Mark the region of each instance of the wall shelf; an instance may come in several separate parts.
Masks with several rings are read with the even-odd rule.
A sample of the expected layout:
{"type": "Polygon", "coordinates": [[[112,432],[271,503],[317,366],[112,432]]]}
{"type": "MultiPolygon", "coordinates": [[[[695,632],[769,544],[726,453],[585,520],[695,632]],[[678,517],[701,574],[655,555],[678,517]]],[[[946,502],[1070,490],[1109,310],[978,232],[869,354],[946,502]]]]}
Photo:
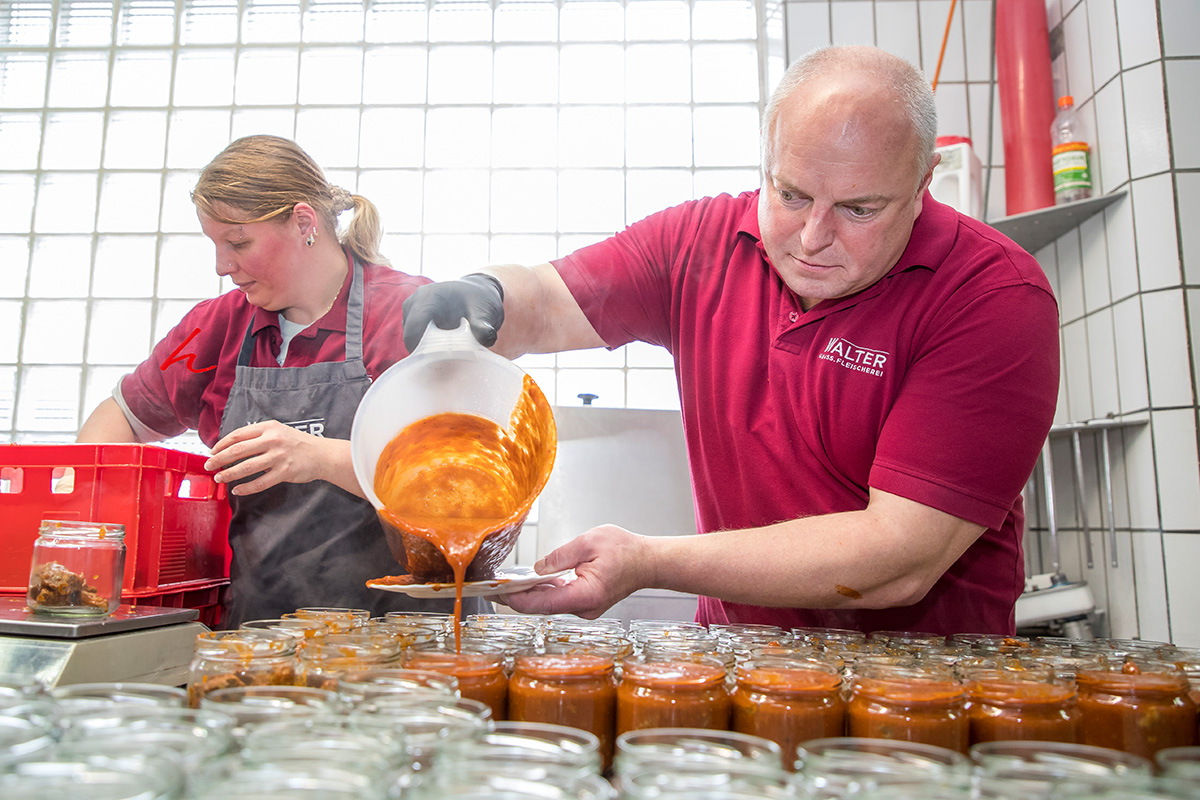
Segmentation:
{"type": "Polygon", "coordinates": [[[1107,206],[1124,196],[1127,190],[1121,190],[1109,194],[1005,217],[987,223],[1016,242],[1031,254],[1035,253],[1107,206]]]}

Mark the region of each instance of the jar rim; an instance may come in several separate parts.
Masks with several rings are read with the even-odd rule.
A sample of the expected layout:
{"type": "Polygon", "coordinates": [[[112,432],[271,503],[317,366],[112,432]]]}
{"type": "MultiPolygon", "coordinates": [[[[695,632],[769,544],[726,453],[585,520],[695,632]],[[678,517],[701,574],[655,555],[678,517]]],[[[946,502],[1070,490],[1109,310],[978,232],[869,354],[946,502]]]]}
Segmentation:
{"type": "Polygon", "coordinates": [[[90,521],[43,519],[39,527],[39,535],[105,539],[110,538],[119,540],[125,538],[126,530],[124,523],[111,523],[90,521]]]}

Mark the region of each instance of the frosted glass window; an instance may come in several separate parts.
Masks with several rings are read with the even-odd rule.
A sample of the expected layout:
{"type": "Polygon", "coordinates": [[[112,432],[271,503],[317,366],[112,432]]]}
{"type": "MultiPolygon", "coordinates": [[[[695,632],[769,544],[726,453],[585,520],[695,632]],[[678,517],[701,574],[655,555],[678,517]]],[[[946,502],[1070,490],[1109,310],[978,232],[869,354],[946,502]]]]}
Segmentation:
{"type": "Polygon", "coordinates": [[[114,60],[112,85],[109,101],[110,105],[143,107],[167,105],[170,95],[171,68],[172,54],[167,51],[133,51],[117,53],[114,60]]]}
{"type": "MultiPolygon", "coordinates": [[[[163,193],[161,230],[165,232],[192,232],[199,233],[200,229],[195,207],[190,198],[190,193],[195,186],[198,179],[198,172],[171,172],[167,174],[163,193]]],[[[214,150],[212,156],[216,155],[218,151],[214,150]]]]}
{"type": "Polygon", "coordinates": [[[692,38],[699,40],[710,39],[745,39],[753,41],[757,34],[755,22],[756,18],[753,2],[746,0],[695,0],[692,15],[692,38]]]}
{"type": "Polygon", "coordinates": [[[160,172],[148,173],[109,173],[104,175],[101,185],[99,213],[95,229],[104,232],[155,232],[158,228],[158,223],[162,178],[160,172]]]}
{"type": "Polygon", "coordinates": [[[42,169],[93,169],[100,166],[100,156],[103,137],[103,112],[53,112],[48,115],[43,142],[42,169]]]}
{"type": "Polygon", "coordinates": [[[571,369],[582,368],[604,367],[617,369],[625,366],[625,355],[623,349],[609,350],[603,347],[595,348],[568,351],[557,354],[556,362],[558,367],[571,369]]]}
{"type": "Polygon", "coordinates": [[[688,4],[682,0],[630,0],[626,8],[626,34],[630,40],[674,40],[688,39],[690,32],[690,14],[688,4]]]}
{"type": "Polygon", "coordinates": [[[356,0],[310,0],[304,13],[303,24],[304,41],[309,42],[359,42],[363,39],[364,13],[364,4],[356,0]]]}
{"type": "Polygon", "coordinates": [[[51,0],[25,0],[19,3],[15,2],[0,4],[0,44],[24,46],[44,46],[48,44],[53,22],[52,15],[53,9],[51,0]]]}
{"type": "Polygon", "coordinates": [[[22,355],[25,363],[49,363],[78,362],[82,360],[86,303],[81,300],[30,300],[26,315],[26,325],[24,333],[22,355]]]}
{"type": "Polygon", "coordinates": [[[92,296],[97,297],[151,298],[154,292],[155,261],[157,242],[155,236],[102,236],[98,239],[94,266],[92,272],[92,296]]]}
{"type": "Polygon", "coordinates": [[[315,161],[326,169],[355,164],[358,156],[356,144],[359,138],[359,111],[355,108],[323,108],[311,110],[302,110],[297,114],[295,139],[315,161]]]}
{"type": "Polygon", "coordinates": [[[758,95],[758,70],[757,55],[753,42],[746,43],[696,46],[693,52],[693,73],[694,99],[698,102],[754,102],[758,95]]]}
{"type": "Polygon", "coordinates": [[[692,179],[691,172],[685,169],[669,170],[630,170],[626,177],[627,193],[627,204],[626,223],[631,224],[651,214],[681,203],[693,198],[692,179]]]}
{"type": "Polygon", "coordinates": [[[175,68],[174,106],[194,106],[227,105],[233,101],[234,77],[234,55],[232,51],[216,50],[202,50],[192,51],[184,50],[179,53],[175,68]]]}
{"type": "Polygon", "coordinates": [[[59,47],[108,46],[111,42],[113,23],[114,3],[101,0],[60,0],[58,14],[57,37],[56,42],[59,47]]]}
{"type": "Polygon", "coordinates": [[[492,172],[491,229],[498,232],[553,232],[556,228],[556,177],[554,171],[530,170],[497,170],[492,172]]]}
{"type": "Polygon", "coordinates": [[[180,38],[183,44],[204,44],[231,43],[236,41],[238,26],[239,0],[185,0],[184,4],[180,38]]]}
{"type": "Polygon", "coordinates": [[[630,102],[689,102],[691,98],[691,68],[690,49],[685,45],[635,45],[627,50],[626,99],[630,102]]]}
{"type": "Polygon", "coordinates": [[[491,7],[488,2],[472,2],[468,0],[451,0],[433,3],[429,23],[429,41],[434,42],[469,41],[488,41],[492,34],[492,16],[491,7]]]}
{"type": "Polygon", "coordinates": [[[497,48],[495,52],[494,101],[498,103],[515,104],[554,103],[558,98],[558,85],[557,81],[558,51],[554,46],[508,46],[497,48]]]}
{"type": "Polygon", "coordinates": [[[426,49],[422,47],[399,47],[375,48],[366,52],[364,63],[363,90],[363,103],[368,104],[423,103],[426,97],[427,65],[426,49]]]}
{"type": "Polygon", "coordinates": [[[680,401],[674,370],[656,370],[632,369],[627,372],[627,407],[632,408],[672,410],[680,410],[680,401]]]}
{"type": "Polygon", "coordinates": [[[59,52],[53,59],[50,77],[49,106],[54,107],[102,107],[106,100],[108,87],[109,65],[107,52],[59,52]]]}
{"type": "Polygon", "coordinates": [[[288,49],[256,50],[241,51],[238,63],[235,91],[235,102],[240,105],[289,105],[296,102],[296,87],[298,71],[298,52],[288,49]]]}
{"type": "Polygon", "coordinates": [[[429,102],[433,104],[460,103],[489,103],[492,99],[492,50],[490,46],[445,46],[433,48],[430,52],[428,84],[429,102]]]}
{"type": "Polygon", "coordinates": [[[0,236],[0,297],[19,298],[25,295],[27,270],[29,259],[29,239],[24,237],[0,236]]]}
{"type": "Polygon", "coordinates": [[[97,197],[97,176],[93,174],[79,174],[47,173],[42,177],[38,189],[34,220],[34,231],[41,233],[62,233],[89,232],[94,228],[97,197]]]}
{"type": "Polygon", "coordinates": [[[37,166],[41,135],[41,114],[8,113],[0,117],[0,169],[31,169],[37,166]]]}
{"type": "Polygon", "coordinates": [[[496,8],[494,37],[496,41],[555,41],[557,37],[558,11],[555,3],[551,0],[543,0],[539,2],[503,2],[496,8]]]}
{"type": "Polygon", "coordinates": [[[13,424],[15,401],[15,392],[17,371],[15,367],[0,368],[0,430],[11,428],[13,424]]]}
{"type": "Polygon", "coordinates": [[[299,42],[301,24],[300,3],[296,0],[249,0],[245,4],[245,10],[242,28],[242,38],[243,42],[262,43],[299,42]]]}
{"type": "Polygon", "coordinates": [[[150,337],[152,304],[149,300],[133,301],[95,300],[92,305],[88,335],[87,364],[120,364],[137,363],[146,358],[151,346],[150,337]]]}
{"type": "Polygon", "coordinates": [[[494,264],[517,264],[534,265],[547,262],[555,258],[556,244],[554,235],[522,234],[499,234],[491,236],[488,263],[494,264]]]}
{"type": "Polygon", "coordinates": [[[358,102],[361,96],[363,61],[361,50],[341,48],[306,49],[301,55],[300,72],[300,91],[299,100],[301,104],[345,104],[358,102]]]}
{"type": "Polygon", "coordinates": [[[422,210],[423,180],[421,172],[411,171],[363,171],[359,181],[359,193],[372,201],[378,209],[384,229],[389,231],[420,232],[422,224],[422,210]]]}
{"type": "Polygon", "coordinates": [[[22,233],[31,231],[31,210],[34,205],[34,174],[0,173],[0,208],[6,209],[6,213],[0,214],[0,233],[22,233]]]}
{"type": "Polygon", "coordinates": [[[48,57],[44,54],[0,53],[0,107],[16,109],[21,108],[40,108],[44,105],[48,57]]]}
{"type": "Polygon", "coordinates": [[[171,235],[163,237],[158,278],[158,296],[162,298],[207,298],[219,294],[219,283],[215,270],[215,249],[211,241],[202,236],[171,235]]]}
{"type": "Polygon", "coordinates": [[[21,371],[21,404],[15,416],[15,425],[19,430],[71,432],[78,428],[78,401],[82,369],[77,366],[66,367],[27,367],[21,371]]]}
{"type": "Polygon", "coordinates": [[[472,232],[488,230],[489,173],[485,170],[434,170],[427,173],[425,183],[424,230],[434,232],[472,232]]]}
{"type": "Polygon", "coordinates": [[[201,110],[177,111],[172,113],[168,130],[167,153],[166,165],[171,169],[202,168],[229,143],[230,113],[227,109],[201,110]]]}
{"type": "Polygon", "coordinates": [[[609,2],[602,0],[565,0],[560,13],[560,37],[562,41],[591,41],[614,40],[619,41],[623,39],[625,22],[622,4],[609,2]]]}
{"type": "Polygon", "coordinates": [[[625,99],[625,52],[623,46],[606,44],[588,44],[584,45],[564,45],[561,51],[561,80],[560,101],[564,103],[619,103],[625,99]]]}
{"type": "Polygon", "coordinates": [[[392,0],[376,0],[369,7],[366,28],[366,36],[368,42],[426,42],[428,27],[428,14],[426,4],[423,0],[404,2],[396,2],[392,0]]]}
{"type": "Polygon", "coordinates": [[[551,167],[556,165],[557,121],[556,109],[550,107],[497,108],[492,117],[492,167],[526,166],[533,167],[551,167]]]}
{"type": "Polygon", "coordinates": [[[165,160],[167,116],[165,111],[118,111],[110,113],[104,154],[104,167],[114,169],[161,168],[165,160]]]}
{"type": "Polygon", "coordinates": [[[566,167],[618,167],[624,164],[624,113],[622,107],[565,107],[559,111],[559,135],[558,156],[560,165],[566,167]]]}
{"type": "Polygon", "coordinates": [[[563,170],[560,175],[559,188],[559,231],[598,231],[610,234],[624,227],[624,183],[622,173],[617,170],[563,170]]]}
{"type": "Polygon", "coordinates": [[[423,164],[425,112],[420,108],[384,108],[366,110],[362,113],[359,155],[359,164],[365,167],[419,167],[423,164]]]}
{"type": "Polygon", "coordinates": [[[630,166],[651,166],[655,165],[690,166],[692,162],[692,121],[690,109],[684,106],[652,106],[648,107],[631,107],[626,113],[626,140],[627,162],[630,166]]]}
{"type": "Polygon", "coordinates": [[[674,368],[674,361],[669,351],[662,347],[643,342],[631,342],[622,348],[626,355],[626,364],[630,367],[657,367],[674,368]]]}
{"type": "Polygon", "coordinates": [[[486,263],[488,251],[488,237],[484,235],[435,235],[425,236],[422,258],[421,274],[435,281],[450,280],[460,277],[465,273],[464,265],[478,265],[486,263]]]}
{"type": "MultiPolygon", "coordinates": [[[[83,406],[84,414],[88,415],[104,400],[112,396],[113,389],[124,375],[129,372],[132,364],[120,367],[113,367],[93,366],[88,368],[86,378],[86,385],[83,406]]],[[[147,354],[145,353],[136,361],[141,362],[147,354]]]]}
{"type": "Polygon", "coordinates": [[[730,106],[726,107],[698,107],[694,113],[694,142],[695,164],[705,166],[746,166],[759,163],[759,116],[754,106],[730,106]]]}
{"type": "Polygon", "coordinates": [[[743,192],[758,188],[760,184],[760,174],[757,169],[725,169],[705,170],[697,169],[693,177],[694,195],[698,197],[709,197],[727,193],[735,197],[743,192]]]}
{"type": "Polygon", "coordinates": [[[286,138],[293,138],[295,134],[295,111],[289,107],[282,109],[235,109],[232,124],[231,140],[250,135],[266,134],[280,136],[286,138]]]}
{"type": "Polygon", "coordinates": [[[411,275],[421,275],[422,236],[417,235],[389,234],[385,232],[381,251],[395,269],[411,275]]]}
{"type": "Polygon", "coordinates": [[[427,111],[426,134],[426,166],[431,167],[484,167],[490,163],[490,115],[486,108],[434,108],[427,111]]]}
{"type": "Polygon", "coordinates": [[[612,369],[559,369],[557,373],[556,388],[558,404],[571,406],[583,403],[578,396],[584,393],[597,395],[591,404],[598,407],[620,408],[625,406],[625,377],[623,371],[612,369]]]}
{"type": "Polygon", "coordinates": [[[90,236],[41,236],[34,239],[29,288],[29,296],[35,298],[82,298],[87,296],[92,242],[90,236]]]}
{"type": "Polygon", "coordinates": [[[118,45],[151,45],[170,44],[174,41],[175,27],[175,2],[171,0],[124,0],[120,5],[118,28],[118,45]]]}
{"type": "Polygon", "coordinates": [[[0,305],[0,363],[16,363],[18,356],[18,345],[21,340],[20,330],[23,320],[23,300],[1,300],[0,305]]]}
{"type": "MultiPolygon", "coordinates": [[[[153,339],[156,343],[166,337],[171,330],[177,326],[184,317],[195,305],[195,300],[180,301],[176,300],[160,300],[157,304],[157,313],[155,317],[153,339]]],[[[150,354],[150,350],[137,360],[141,364],[150,354]]]]}

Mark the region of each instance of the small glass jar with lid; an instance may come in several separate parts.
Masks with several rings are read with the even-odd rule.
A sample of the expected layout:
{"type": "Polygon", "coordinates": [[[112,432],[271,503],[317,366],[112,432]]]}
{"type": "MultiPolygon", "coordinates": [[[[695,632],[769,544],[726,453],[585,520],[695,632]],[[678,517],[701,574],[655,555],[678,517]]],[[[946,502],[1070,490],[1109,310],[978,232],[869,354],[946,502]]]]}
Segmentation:
{"type": "Polygon", "coordinates": [[[43,520],[34,543],[26,604],[33,612],[58,615],[87,617],[107,616],[116,610],[120,604],[125,558],[125,525],[95,522],[43,520]]]}
{"type": "Polygon", "coordinates": [[[1084,744],[1110,748],[1151,758],[1163,748],[1197,745],[1197,707],[1190,696],[1187,676],[1176,664],[1161,660],[1129,657],[1123,662],[1109,661],[1103,669],[1079,669],[1076,676],[1080,716],[1080,741],[1084,744]]]}
{"type": "Polygon", "coordinates": [[[948,667],[934,663],[922,663],[903,658],[874,657],[855,661],[847,710],[847,731],[850,737],[892,739],[929,744],[966,754],[969,746],[969,719],[966,708],[967,698],[964,687],[948,667]]]}
{"type": "Polygon", "coordinates": [[[294,685],[298,676],[297,639],[290,634],[271,630],[241,629],[237,630],[204,632],[197,636],[193,659],[189,667],[188,698],[191,707],[198,708],[201,700],[207,693],[216,689],[238,686],[267,685],[294,685]]]}
{"type": "Polygon", "coordinates": [[[649,728],[668,727],[702,728],[728,730],[731,704],[727,684],[728,666],[725,660],[713,654],[672,655],[658,658],[644,654],[627,658],[622,663],[622,676],[617,692],[616,734],[649,728]]]}

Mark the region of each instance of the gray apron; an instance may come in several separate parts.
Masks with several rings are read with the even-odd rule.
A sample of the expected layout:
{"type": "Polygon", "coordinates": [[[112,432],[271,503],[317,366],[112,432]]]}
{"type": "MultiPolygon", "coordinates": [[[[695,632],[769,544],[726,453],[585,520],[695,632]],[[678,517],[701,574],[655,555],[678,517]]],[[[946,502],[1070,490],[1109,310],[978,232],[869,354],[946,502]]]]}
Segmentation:
{"type": "MultiPolygon", "coordinates": [[[[376,511],[369,502],[320,479],[306,484],[283,483],[249,496],[228,495],[232,510],[229,537],[232,553],[231,578],[221,626],[234,629],[246,620],[274,618],[304,606],[368,608],[375,617],[393,610],[453,611],[453,600],[427,600],[368,588],[363,584],[370,579],[403,572],[387,546],[376,511]]],[[[253,319],[244,337],[236,368],[236,374],[221,421],[220,437],[246,425],[272,419],[311,433],[349,441],[354,414],[371,382],[362,358],[363,301],[363,271],[356,258],[347,306],[345,360],[290,368],[249,366],[254,347],[253,319]]],[[[464,598],[463,615],[490,611],[490,604],[481,598],[464,598]]]]}

